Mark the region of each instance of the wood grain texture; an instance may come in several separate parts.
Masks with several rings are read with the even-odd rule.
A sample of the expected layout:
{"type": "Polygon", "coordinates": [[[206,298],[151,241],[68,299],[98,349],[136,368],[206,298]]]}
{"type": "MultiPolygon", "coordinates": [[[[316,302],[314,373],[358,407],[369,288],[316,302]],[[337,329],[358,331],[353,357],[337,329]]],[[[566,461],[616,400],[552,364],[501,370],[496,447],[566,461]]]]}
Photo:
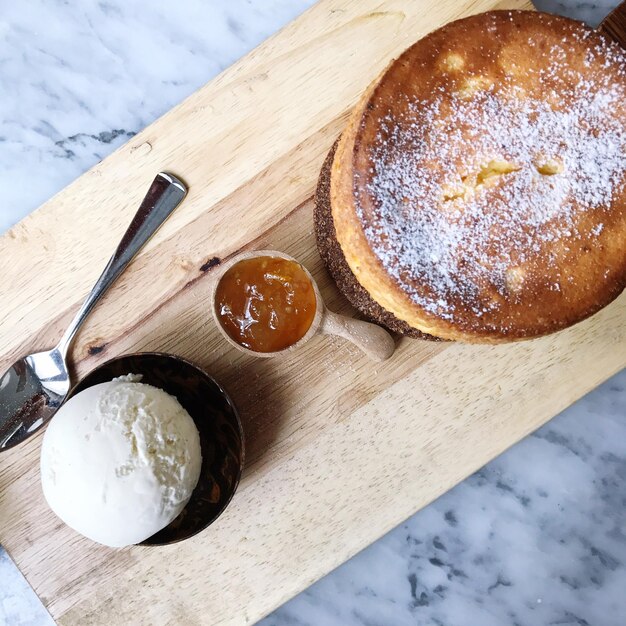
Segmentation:
{"type": "Polygon", "coordinates": [[[624,47],[626,48],[626,2],[621,2],[602,22],[598,28],[603,32],[608,35],[624,47]]]}
{"type": "MultiPolygon", "coordinates": [[[[74,371],[79,376],[113,355],[140,350],[170,351],[198,362],[223,383],[239,406],[246,433],[248,465],[239,491],[226,513],[210,529],[182,544],[157,548],[137,547],[116,551],[94,545],[65,527],[46,507],[40,490],[38,463],[41,435],[0,456],[0,539],[59,624],[251,624],[428,503],[626,364],[626,300],[623,296],[595,317],[558,335],[521,344],[487,347],[402,340],[390,360],[375,365],[351,344],[319,335],[281,359],[257,359],[241,353],[224,341],[211,319],[209,293],[217,262],[247,249],[279,249],[296,257],[311,271],[330,310],[351,313],[325,272],[315,249],[312,220],[312,198],[319,167],[362,90],[390,59],[423,34],[451,19],[493,8],[495,1],[324,0],[143,132],[0,238],[0,269],[14,281],[4,284],[0,312],[0,368],[20,354],[53,344],[99,274],[156,171],[167,169],[181,175],[190,186],[190,196],[103,300],[74,345],[74,371]]],[[[498,6],[525,7],[523,0],[512,0],[498,6]]]]}

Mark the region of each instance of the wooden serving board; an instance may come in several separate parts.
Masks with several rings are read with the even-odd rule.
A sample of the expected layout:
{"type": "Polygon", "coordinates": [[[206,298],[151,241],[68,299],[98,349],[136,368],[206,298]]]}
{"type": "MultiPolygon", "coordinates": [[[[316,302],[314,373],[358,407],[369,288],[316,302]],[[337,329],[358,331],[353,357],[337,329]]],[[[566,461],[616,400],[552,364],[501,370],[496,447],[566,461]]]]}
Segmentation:
{"type": "Polygon", "coordinates": [[[248,465],[239,491],[225,514],[210,529],[179,545],[111,550],[89,542],[68,529],[46,507],[39,485],[38,460],[41,434],[17,448],[0,454],[0,539],[52,615],[61,624],[241,624],[254,622],[412,514],[626,365],[626,300],[624,296],[587,322],[550,337],[520,344],[487,347],[402,340],[393,359],[376,366],[348,344],[319,336],[283,360],[262,360],[240,355],[221,339],[210,318],[208,296],[215,263],[245,248],[278,248],[301,259],[314,275],[331,309],[349,313],[349,306],[332,285],[315,250],[312,220],[312,196],[319,167],[361,92],[389,60],[422,35],[452,19],[493,8],[529,7],[524,0],[412,0],[324,0],[151,126],[0,238],[0,267],[3,280],[0,308],[0,370],[24,353],[53,345],[99,274],[155,174],[164,168],[182,176],[191,187],[188,198],[102,302],[77,340],[73,355],[76,376],[117,354],[140,350],[171,351],[196,361],[224,383],[240,408],[246,431],[248,465]]]}

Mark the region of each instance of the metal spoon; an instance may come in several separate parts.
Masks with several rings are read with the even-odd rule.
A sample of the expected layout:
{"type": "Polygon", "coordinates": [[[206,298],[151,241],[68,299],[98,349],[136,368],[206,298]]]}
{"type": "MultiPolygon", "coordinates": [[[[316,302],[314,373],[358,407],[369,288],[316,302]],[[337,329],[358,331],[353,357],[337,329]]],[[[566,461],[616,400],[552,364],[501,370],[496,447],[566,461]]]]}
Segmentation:
{"type": "Polygon", "coordinates": [[[0,378],[0,451],[14,446],[28,438],[52,417],[64,400],[70,389],[70,378],[66,362],[68,350],[75,335],[98,301],[129,264],[134,257],[187,195],[187,187],[179,180],[169,173],[159,173],[153,182],[118,247],[95,285],[56,347],[48,351],[28,355],[15,362],[0,378]]]}

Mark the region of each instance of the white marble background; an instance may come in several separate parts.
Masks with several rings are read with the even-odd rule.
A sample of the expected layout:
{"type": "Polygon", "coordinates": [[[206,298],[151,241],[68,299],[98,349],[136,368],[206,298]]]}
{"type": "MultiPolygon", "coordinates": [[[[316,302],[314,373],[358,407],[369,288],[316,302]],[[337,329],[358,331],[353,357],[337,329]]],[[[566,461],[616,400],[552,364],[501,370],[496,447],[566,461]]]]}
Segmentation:
{"type": "MultiPolygon", "coordinates": [[[[621,373],[535,433],[261,622],[263,626],[513,625],[624,626],[626,622],[626,372],[621,373]]],[[[310,0],[178,0],[175,5],[139,0],[31,0],[27,2],[0,1],[0,233],[314,2],[310,0]]],[[[0,624],[43,626],[52,622],[5,553],[0,551],[0,624]]],[[[538,7],[597,23],[616,0],[592,3],[537,1],[538,7]]]]}

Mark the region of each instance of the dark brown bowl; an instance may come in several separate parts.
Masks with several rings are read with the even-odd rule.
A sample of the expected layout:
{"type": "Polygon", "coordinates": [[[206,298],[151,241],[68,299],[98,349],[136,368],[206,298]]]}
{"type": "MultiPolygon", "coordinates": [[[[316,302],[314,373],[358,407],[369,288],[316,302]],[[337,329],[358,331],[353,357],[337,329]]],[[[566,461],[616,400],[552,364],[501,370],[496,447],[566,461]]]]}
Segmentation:
{"type": "Polygon", "coordinates": [[[202,458],[201,475],[189,501],[179,516],[166,527],[140,544],[152,546],[174,543],[188,538],[202,531],[215,521],[224,510],[232,498],[239,483],[244,461],[244,435],[238,412],[228,395],[214,379],[197,366],[179,357],[163,353],[137,353],[116,357],[102,364],[85,376],[71,391],[68,398],[89,387],[128,374],[141,374],[143,382],[159,388],[176,397],[193,419],[200,434],[202,458]]]}

